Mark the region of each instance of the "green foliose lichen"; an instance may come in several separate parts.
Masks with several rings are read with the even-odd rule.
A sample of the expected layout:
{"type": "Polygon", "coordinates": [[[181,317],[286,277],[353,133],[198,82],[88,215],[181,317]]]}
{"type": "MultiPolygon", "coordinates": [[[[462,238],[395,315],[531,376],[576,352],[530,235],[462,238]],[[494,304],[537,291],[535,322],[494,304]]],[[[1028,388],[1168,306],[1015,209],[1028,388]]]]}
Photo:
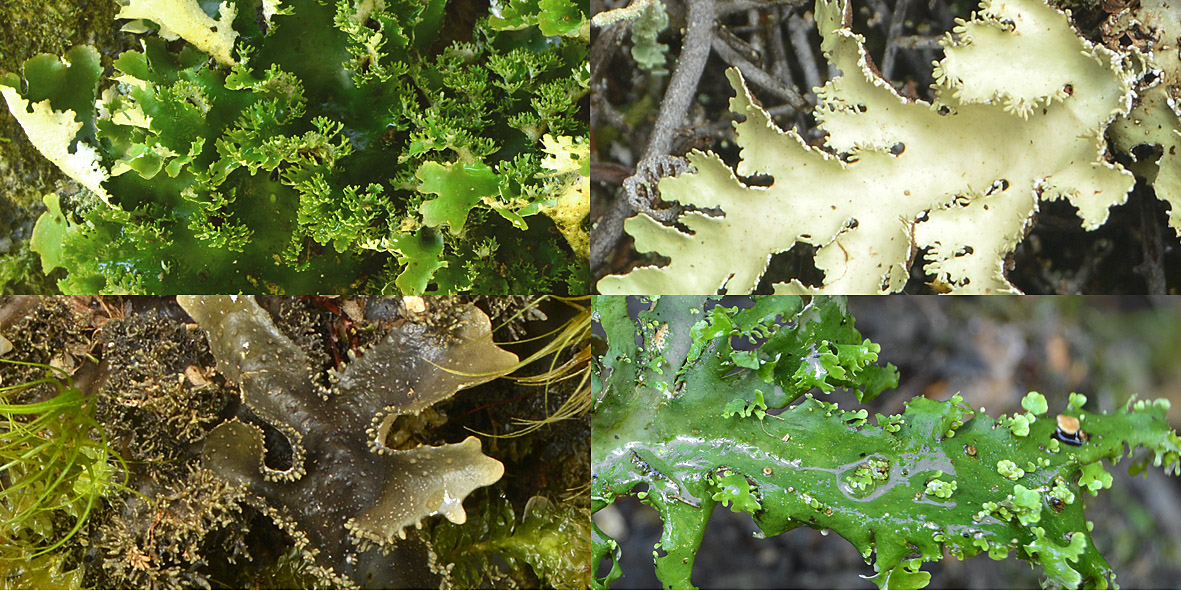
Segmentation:
{"type": "Polygon", "coordinates": [[[230,293],[247,292],[533,293],[574,290],[585,281],[587,191],[586,122],[578,103],[587,90],[586,40],[576,33],[585,11],[576,3],[546,0],[533,7],[534,19],[512,26],[452,2],[290,0],[264,3],[261,13],[253,0],[230,0],[214,7],[191,0],[134,0],[120,11],[129,31],[143,34],[142,49],[117,56],[112,78],[104,79],[94,48],[74,47],[62,58],[43,54],[25,62],[22,73],[0,77],[0,90],[34,146],[99,198],[51,202],[34,231],[33,243],[47,272],[61,266],[68,274],[57,285],[66,292],[230,293]]]}
{"type": "MultiPolygon", "coordinates": [[[[599,375],[592,425],[592,509],[596,511],[646,486],[640,501],[659,511],[664,528],[655,562],[657,575],[668,588],[691,588],[694,559],[717,501],[751,515],[762,536],[774,536],[799,526],[833,531],[853,544],[878,573],[871,579],[883,588],[911,588],[928,583],[921,564],[948,555],[963,558],[985,552],[997,560],[1011,554],[1044,568],[1051,587],[1107,587],[1114,573],[1093,545],[1078,493],[1111,485],[1100,460],[1116,461],[1141,448],[1151,452],[1141,460],[1181,474],[1181,441],[1165,420],[1166,403],[1131,403],[1110,415],[1081,410],[1082,396],[1073,396],[1067,410],[1082,421],[1090,438],[1051,452],[1057,425],[1049,420],[1027,420],[1049,409],[1040,394],[1027,396],[1024,434],[1006,428],[1011,421],[971,410],[959,394],[943,402],[922,397],[909,400],[902,415],[863,420],[864,412],[845,410],[808,390],[829,391],[816,382],[843,387],[865,401],[897,383],[895,371],[877,364],[876,347],[866,346],[839,298],[755,297],[752,308],[726,307],[709,296],[666,296],[652,300],[632,318],[624,297],[599,296],[593,310],[607,337],[595,360],[599,375]],[[655,353],[636,345],[637,328],[647,344],[659,333],[662,379],[675,374],[673,382],[654,388],[657,375],[647,363],[655,353]],[[733,341],[754,342],[754,357],[768,362],[751,368],[735,362],[733,341]]],[[[626,559],[607,536],[595,530],[594,561],[626,559]]],[[[620,574],[616,563],[608,576],[594,580],[601,589],[620,574]]]]}
{"type": "Polygon", "coordinates": [[[634,22],[631,30],[633,45],[631,53],[633,58],[639,66],[656,74],[667,74],[666,64],[668,45],[658,42],[657,37],[668,27],[669,19],[663,2],[656,0],[645,4],[639,16],[634,22]]]}
{"type": "Polygon", "coordinates": [[[953,480],[949,482],[935,479],[927,483],[925,493],[943,499],[949,499],[958,487],[957,482],[953,480]]]}
{"type": "MultiPolygon", "coordinates": [[[[0,425],[0,440],[28,461],[20,465],[4,460],[0,498],[0,588],[203,588],[432,587],[450,582],[459,587],[479,587],[477,580],[460,578],[459,570],[509,573],[520,588],[585,588],[589,583],[589,522],[585,490],[571,490],[588,479],[586,421],[565,421],[559,434],[547,428],[535,438],[484,439],[484,450],[504,461],[510,473],[526,474],[541,461],[555,469],[543,477],[502,479],[494,488],[479,488],[496,502],[485,505],[462,499],[466,481],[487,481],[502,465],[482,455],[475,439],[460,424],[486,432],[533,407],[548,415],[575,384],[555,385],[547,402],[494,387],[474,394],[473,407],[494,401],[488,424],[466,423],[457,400],[430,405],[453,387],[492,379],[458,374],[498,374],[517,357],[493,346],[472,298],[265,298],[201,297],[202,303],[231,302],[254,312],[215,323],[213,340],[173,302],[159,298],[19,298],[6,302],[0,330],[14,347],[5,357],[74,367],[75,389],[59,402],[70,420],[64,427],[47,417],[28,427],[48,427],[34,443],[45,456],[8,444],[31,435],[21,426],[0,425]],[[42,475],[60,481],[44,515],[26,511],[46,488],[16,486],[29,466],[54,457],[70,458],[78,443],[83,446],[71,467],[58,463],[42,475]],[[125,465],[88,447],[102,442],[90,421],[97,422],[125,465]],[[54,551],[33,558],[30,554],[62,539],[80,518],[83,528],[54,551]],[[215,368],[227,344],[234,352],[223,375],[215,368]],[[374,466],[401,463],[394,475],[374,473],[374,466]],[[505,496],[511,497],[516,518],[503,521],[505,496]],[[320,410],[311,418],[301,412],[310,397],[320,410]],[[79,423],[74,413],[94,406],[94,416],[79,423]],[[463,544],[444,546],[441,528],[463,544]],[[7,520],[9,506],[30,518],[7,520]],[[332,392],[338,403],[330,406],[320,395],[332,392]],[[379,507],[367,515],[361,497],[379,507]],[[261,383],[270,395],[255,399],[261,383]],[[356,516],[349,529],[341,516],[356,516]],[[317,492],[297,499],[304,487],[317,492]],[[263,427],[262,442],[251,439],[263,427]]],[[[531,323],[508,319],[535,297],[476,299],[517,338],[531,323]]],[[[1,402],[36,401],[44,411],[55,388],[46,383],[0,391],[1,402]]],[[[11,386],[43,377],[44,369],[0,362],[1,385],[11,386]]]]}
{"type": "Polygon", "coordinates": [[[1024,415],[1014,415],[1009,421],[1009,429],[1015,436],[1022,437],[1027,436],[1030,432],[1030,426],[1031,422],[1028,416],[1024,415]]]}
{"type": "Polygon", "coordinates": [[[1078,481],[1080,488],[1087,490],[1092,496],[1102,489],[1110,488],[1112,484],[1112,476],[1105,470],[1099,461],[1083,466],[1078,481]]]}
{"type": "Polygon", "coordinates": [[[708,480],[720,489],[710,497],[715,501],[721,502],[724,507],[729,506],[733,512],[744,512],[752,514],[756,512],[761,508],[758,499],[754,496],[750,484],[743,475],[732,472],[725,468],[720,468],[717,474],[708,480]]]}
{"type": "Polygon", "coordinates": [[[1048,409],[1047,402],[1044,396],[1037,392],[1029,392],[1021,401],[1022,407],[1034,415],[1038,415],[1045,414],[1048,409]]]}

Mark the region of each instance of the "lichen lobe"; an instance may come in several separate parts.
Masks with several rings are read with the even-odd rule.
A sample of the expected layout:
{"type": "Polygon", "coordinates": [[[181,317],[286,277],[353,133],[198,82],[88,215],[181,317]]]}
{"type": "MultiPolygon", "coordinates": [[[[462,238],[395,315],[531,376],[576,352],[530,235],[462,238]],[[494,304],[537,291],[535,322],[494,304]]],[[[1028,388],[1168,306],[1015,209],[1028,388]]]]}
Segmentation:
{"type": "Polygon", "coordinates": [[[240,387],[246,411],[213,429],[205,440],[204,464],[223,478],[244,484],[272,510],[273,518],[325,569],[330,583],[421,586],[430,551],[416,541],[406,540],[408,527],[438,513],[459,524],[466,521],[462,500],[476,488],[493,484],[503,475],[503,464],[482,454],[480,441],[472,436],[460,443],[395,450],[384,446],[390,423],[399,415],[418,412],[462,389],[488,381],[511,370],[518,358],[492,343],[490,320],[476,307],[467,308],[456,327],[448,331],[411,322],[393,328],[387,337],[330,378],[335,384],[330,390],[316,384],[307,355],[277,328],[267,312],[248,296],[179,296],[178,303],[204,328],[221,374],[240,387]],[[292,449],[292,466],[268,466],[265,427],[272,427],[285,436],[292,449]],[[381,555],[391,549],[397,552],[396,570],[421,571],[399,581],[364,574],[366,570],[391,561],[381,555]]]}
{"type": "Polygon", "coordinates": [[[479,439],[469,436],[464,442],[436,447],[424,446],[409,450],[387,452],[386,456],[394,466],[411,475],[420,474],[422,478],[410,478],[395,486],[386,487],[381,498],[369,509],[346,524],[354,536],[380,542],[405,537],[405,528],[419,525],[425,516],[441,514],[454,523],[461,524],[467,520],[462,504],[463,499],[476,488],[493,484],[503,475],[504,467],[500,462],[482,454],[479,439]]]}

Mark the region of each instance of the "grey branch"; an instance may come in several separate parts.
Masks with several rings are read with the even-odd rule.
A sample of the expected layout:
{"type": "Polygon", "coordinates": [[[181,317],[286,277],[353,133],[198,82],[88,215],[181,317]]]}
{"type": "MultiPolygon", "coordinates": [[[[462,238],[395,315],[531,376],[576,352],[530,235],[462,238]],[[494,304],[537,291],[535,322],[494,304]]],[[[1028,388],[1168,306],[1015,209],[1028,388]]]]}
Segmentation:
{"type": "Polygon", "coordinates": [[[907,36],[900,36],[895,39],[894,46],[903,49],[917,49],[928,50],[941,48],[940,42],[941,36],[933,35],[909,35],[907,36]]]}
{"type": "Polygon", "coordinates": [[[891,18],[888,29],[886,47],[881,67],[881,71],[883,78],[889,81],[892,77],[896,55],[898,48],[896,40],[901,34],[903,27],[908,4],[909,0],[897,0],[891,18]]]}
{"type": "MultiPolygon", "coordinates": [[[[677,63],[662,101],[658,117],[646,147],[637,166],[638,171],[644,168],[646,160],[669,154],[676,130],[681,126],[695,96],[698,83],[703,73],[712,43],[716,4],[715,0],[689,0],[686,31],[677,63]]],[[[642,196],[622,190],[623,198],[617,198],[592,231],[597,240],[592,240],[591,251],[592,268],[600,266],[618,242],[623,232],[623,222],[633,211],[642,196]]],[[[655,203],[650,202],[644,205],[652,209],[655,203]]],[[[655,197],[645,194],[645,198],[655,197]]]]}
{"type": "Polygon", "coordinates": [[[745,78],[781,98],[801,113],[806,113],[810,111],[810,107],[803,97],[793,89],[745,59],[738,51],[731,46],[722,35],[714,39],[713,47],[720,57],[731,65],[739,69],[745,78]]]}
{"type": "Polygon", "coordinates": [[[657,120],[641,160],[670,153],[675,130],[682,124],[696,93],[697,85],[703,73],[712,42],[715,0],[688,0],[687,30],[677,64],[663,98],[657,120]]]}
{"type": "Polygon", "coordinates": [[[792,47],[795,51],[803,73],[804,79],[808,89],[813,89],[821,85],[821,80],[815,57],[808,36],[813,26],[797,15],[792,15],[788,20],[787,24],[792,47]]]}

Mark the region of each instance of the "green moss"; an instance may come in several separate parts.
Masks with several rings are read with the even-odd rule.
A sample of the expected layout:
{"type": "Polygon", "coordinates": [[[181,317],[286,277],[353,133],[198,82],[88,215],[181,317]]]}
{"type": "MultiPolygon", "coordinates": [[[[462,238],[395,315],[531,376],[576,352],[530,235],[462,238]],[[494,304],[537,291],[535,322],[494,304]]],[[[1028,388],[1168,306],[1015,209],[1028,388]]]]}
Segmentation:
{"type": "Polygon", "coordinates": [[[589,545],[580,542],[590,534],[590,517],[585,505],[552,501],[540,495],[529,499],[522,510],[517,511],[506,498],[482,491],[476,495],[475,509],[470,513],[471,522],[463,526],[443,521],[432,528],[431,539],[441,564],[450,564],[451,584],[458,588],[507,588],[514,585],[520,588],[584,589],[589,585],[590,575],[589,545]]]}
{"type": "Polygon", "coordinates": [[[45,365],[0,359],[5,363],[41,368],[46,374],[39,379],[0,388],[0,479],[5,485],[0,491],[0,531],[9,542],[0,554],[4,560],[27,560],[50,553],[61,547],[81,529],[86,520],[106,496],[125,485],[127,473],[123,459],[109,446],[105,435],[93,417],[94,397],[76,388],[62,370],[45,365]],[[40,385],[56,392],[43,400],[24,395],[37,390],[40,385]],[[69,515],[68,526],[62,526],[61,515],[69,515]],[[54,376],[66,378],[64,383],[54,376]]]}

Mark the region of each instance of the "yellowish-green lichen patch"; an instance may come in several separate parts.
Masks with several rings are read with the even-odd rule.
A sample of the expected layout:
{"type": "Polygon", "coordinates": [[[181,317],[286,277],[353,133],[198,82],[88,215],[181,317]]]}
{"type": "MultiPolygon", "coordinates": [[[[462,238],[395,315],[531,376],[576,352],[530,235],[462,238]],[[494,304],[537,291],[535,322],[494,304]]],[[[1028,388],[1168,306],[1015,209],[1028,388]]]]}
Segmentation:
{"type": "Polygon", "coordinates": [[[849,0],[817,0],[815,16],[828,62],[842,73],[817,91],[816,119],[826,133],[825,149],[810,146],[796,131],[779,129],[753,98],[738,70],[726,72],[736,92],[730,107],[742,119],[735,126],[742,157],[734,171],[715,154],[694,152],[687,156],[695,171],[660,180],[661,198],[693,206],[676,220],[688,233],[642,214],[625,222],[638,250],[672,258],[666,267],[640,267],[625,275],[604,277],[597,285],[602,293],[748,293],[754,290],[773,256],[800,243],[816,246],[815,266],[825,274],[822,286],[808,287],[796,280],[774,285],[776,293],[887,293],[901,290],[909,278],[912,259],[925,248],[924,270],[954,292],[1016,292],[1005,276],[1004,260],[1022,239],[1041,201],[1065,199],[1077,208],[1083,228],[1094,229],[1105,223],[1110,207],[1123,203],[1135,179],[1107,156],[1103,131],[1114,117],[1128,108],[1132,73],[1125,71],[1113,51],[1078,38],[1064,13],[1037,0],[986,0],[971,21],[961,21],[943,43],[945,56],[935,69],[935,102],[906,100],[870,66],[862,37],[852,31],[849,0]],[[774,177],[770,186],[747,186],[738,178],[764,174],[774,177]],[[964,232],[970,227],[989,227],[990,232],[964,232]]]}
{"type": "Polygon", "coordinates": [[[10,112],[25,129],[31,143],[47,158],[73,179],[96,193],[106,201],[110,197],[101,184],[110,177],[92,140],[94,132],[93,102],[98,83],[99,54],[94,48],[87,46],[75,46],[61,59],[48,55],[43,55],[26,62],[24,75],[35,82],[35,88],[26,93],[21,92],[20,78],[14,75],[0,76],[0,94],[6,99],[10,112]]]}

